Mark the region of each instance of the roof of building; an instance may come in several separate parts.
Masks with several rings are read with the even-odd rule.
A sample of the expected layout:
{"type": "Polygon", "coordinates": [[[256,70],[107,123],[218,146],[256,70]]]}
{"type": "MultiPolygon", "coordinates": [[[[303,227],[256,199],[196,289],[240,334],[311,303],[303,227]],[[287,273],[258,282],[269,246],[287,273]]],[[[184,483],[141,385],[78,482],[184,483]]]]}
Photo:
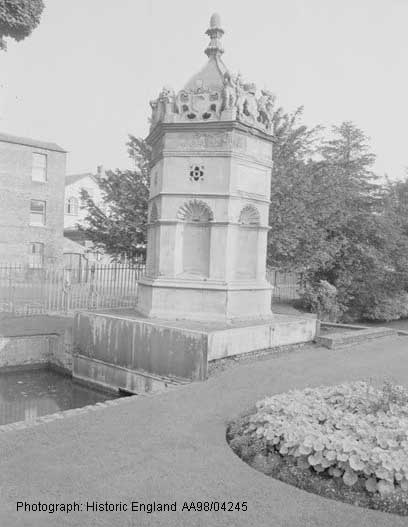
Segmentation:
{"type": "Polygon", "coordinates": [[[7,133],[0,133],[0,142],[4,142],[28,146],[40,148],[48,150],[61,152],[66,153],[67,151],[55,143],[47,142],[35,139],[17,136],[12,135],[7,133]]]}
{"type": "Polygon", "coordinates": [[[64,235],[63,244],[63,252],[66,253],[84,254],[86,252],[86,248],[82,245],[76,242],[65,236],[64,235]]]}
{"type": "Polygon", "coordinates": [[[97,176],[89,172],[90,173],[86,173],[76,174],[66,175],[65,182],[65,186],[67,186],[87,177],[91,177],[96,183],[97,179],[97,176]]]}

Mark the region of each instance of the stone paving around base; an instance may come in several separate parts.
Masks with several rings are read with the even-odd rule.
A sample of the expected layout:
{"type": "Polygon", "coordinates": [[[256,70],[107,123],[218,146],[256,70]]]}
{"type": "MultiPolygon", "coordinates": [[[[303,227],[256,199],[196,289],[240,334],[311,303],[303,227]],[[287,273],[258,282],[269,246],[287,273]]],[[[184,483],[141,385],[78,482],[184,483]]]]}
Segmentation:
{"type": "Polygon", "coordinates": [[[0,337],[25,336],[29,336],[47,334],[53,333],[58,334],[63,332],[67,329],[71,328],[73,324],[73,316],[47,315],[12,316],[12,314],[4,313],[0,313],[0,337]]]}
{"type": "Polygon", "coordinates": [[[122,400],[120,404],[69,416],[35,426],[0,434],[0,525],[5,527],[90,526],[122,527],[157,526],[190,526],[346,527],[401,527],[407,524],[406,518],[359,508],[319,497],[270,478],[250,468],[232,453],[225,441],[225,432],[228,421],[247,409],[262,397],[294,388],[336,383],[370,377],[387,377],[408,386],[408,337],[395,336],[342,350],[334,351],[310,345],[296,351],[235,364],[217,373],[206,382],[187,385],[150,397],[133,397],[122,400]],[[131,502],[177,503],[177,512],[94,512],[91,507],[107,502],[131,506],[131,502]],[[71,503],[75,501],[83,508],[83,512],[61,513],[16,512],[16,501],[32,503],[71,503]],[[181,511],[183,503],[194,501],[247,503],[247,511],[213,512],[181,511]],[[91,510],[86,512],[87,501],[91,510]]]}

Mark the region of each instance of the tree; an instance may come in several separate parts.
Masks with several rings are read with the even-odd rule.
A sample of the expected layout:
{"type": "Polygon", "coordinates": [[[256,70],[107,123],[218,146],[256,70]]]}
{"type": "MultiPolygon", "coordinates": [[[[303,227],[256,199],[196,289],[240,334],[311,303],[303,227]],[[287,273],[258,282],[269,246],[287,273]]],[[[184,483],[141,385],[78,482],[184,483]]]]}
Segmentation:
{"type": "Polygon", "coordinates": [[[128,151],[135,164],[135,170],[124,170],[108,171],[106,176],[100,178],[98,183],[103,195],[103,205],[98,207],[85,191],[82,191],[82,198],[88,213],[86,218],[87,226],[80,228],[85,236],[93,242],[96,247],[100,248],[117,259],[133,259],[145,251],[140,247],[146,245],[147,211],[149,188],[150,149],[144,140],[129,135],[128,151]]]}
{"type": "Polygon", "coordinates": [[[350,121],[333,127],[330,139],[320,140],[319,128],[310,129],[299,124],[300,112],[291,116],[276,112],[274,166],[272,177],[270,221],[271,228],[268,249],[268,262],[276,267],[303,271],[305,305],[312,308],[321,303],[337,315],[344,313],[350,318],[396,318],[403,312],[403,296],[408,287],[408,214],[404,226],[401,218],[401,210],[408,212],[405,198],[408,194],[408,186],[394,185],[387,190],[380,186],[371,168],[375,158],[370,150],[368,137],[350,121]]]}
{"type": "Polygon", "coordinates": [[[309,282],[317,286],[323,280],[335,286],[338,291],[338,301],[349,318],[393,318],[397,316],[397,310],[391,308],[392,300],[400,297],[407,285],[408,244],[395,220],[385,209],[386,190],[376,182],[377,178],[370,169],[376,157],[370,152],[367,136],[351,122],[346,122],[332,129],[333,137],[322,145],[321,152],[325,169],[325,179],[329,178],[332,196],[331,206],[336,213],[332,216],[325,229],[325,240],[334,247],[333,257],[320,267],[310,268],[306,276],[309,282]]]}
{"type": "Polygon", "coordinates": [[[269,219],[271,229],[268,239],[268,264],[275,267],[290,269],[300,269],[310,264],[310,259],[315,252],[316,244],[320,238],[315,220],[311,213],[314,207],[311,203],[314,199],[311,187],[314,172],[320,168],[312,160],[318,141],[320,127],[310,128],[300,123],[303,110],[301,106],[292,114],[285,113],[281,107],[276,110],[273,117],[273,168],[271,182],[271,201],[269,219]]]}
{"type": "Polygon", "coordinates": [[[5,50],[7,46],[5,41],[5,37],[10,37],[17,41],[20,41],[29,36],[39,23],[44,7],[42,0],[0,0],[0,48],[5,50]]]}
{"type": "Polygon", "coordinates": [[[393,182],[387,179],[385,187],[386,192],[385,201],[385,213],[389,216],[391,221],[400,228],[404,236],[408,236],[408,169],[407,174],[404,180],[393,182]]]}

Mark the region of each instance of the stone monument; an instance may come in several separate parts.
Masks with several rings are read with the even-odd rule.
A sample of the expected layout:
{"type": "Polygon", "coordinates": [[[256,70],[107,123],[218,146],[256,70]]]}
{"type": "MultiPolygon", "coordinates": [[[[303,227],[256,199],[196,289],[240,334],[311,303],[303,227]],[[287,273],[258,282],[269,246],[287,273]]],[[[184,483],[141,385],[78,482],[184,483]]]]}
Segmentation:
{"type": "Polygon", "coordinates": [[[150,190],[146,277],[139,282],[140,297],[138,308],[146,316],[174,319],[191,319],[201,321],[228,321],[271,317],[271,287],[265,277],[272,152],[271,118],[274,98],[265,92],[257,99],[255,85],[233,76],[222,61],[221,39],[224,32],[218,14],[213,14],[207,33],[211,39],[205,51],[209,62],[177,93],[167,87],[163,89],[158,98],[150,103],[152,108],[151,129],[147,141],[152,146],[153,158],[150,190]]]}
{"type": "Polygon", "coordinates": [[[274,96],[266,90],[258,92],[256,86],[231,73],[222,60],[223,49],[221,43],[223,32],[219,16],[214,14],[207,31],[210,41],[205,51],[209,61],[177,94],[169,87],[163,88],[157,99],[150,102],[152,111],[150,132],[147,141],[151,145],[153,156],[148,216],[147,274],[139,283],[137,309],[78,313],[75,318],[74,335],[75,354],[73,369],[73,377],[112,389],[120,389],[135,393],[158,390],[171,383],[206,379],[208,361],[235,355],[312,340],[317,332],[316,318],[278,315],[271,313],[271,287],[265,275],[272,160],[272,124],[274,96]]]}

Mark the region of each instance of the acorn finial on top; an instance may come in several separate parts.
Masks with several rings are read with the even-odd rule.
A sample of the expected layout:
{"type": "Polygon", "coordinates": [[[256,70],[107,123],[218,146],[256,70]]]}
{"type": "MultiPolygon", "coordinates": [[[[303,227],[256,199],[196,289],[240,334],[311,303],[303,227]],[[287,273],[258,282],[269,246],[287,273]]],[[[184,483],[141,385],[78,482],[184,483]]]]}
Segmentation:
{"type": "Polygon", "coordinates": [[[206,33],[210,38],[210,42],[205,51],[208,57],[216,57],[221,55],[224,51],[221,44],[221,39],[224,31],[221,27],[221,21],[219,13],[214,13],[210,19],[210,26],[206,33]]]}
{"type": "Polygon", "coordinates": [[[211,16],[210,21],[210,28],[221,28],[221,22],[220,15],[217,13],[215,13],[211,16]]]}

